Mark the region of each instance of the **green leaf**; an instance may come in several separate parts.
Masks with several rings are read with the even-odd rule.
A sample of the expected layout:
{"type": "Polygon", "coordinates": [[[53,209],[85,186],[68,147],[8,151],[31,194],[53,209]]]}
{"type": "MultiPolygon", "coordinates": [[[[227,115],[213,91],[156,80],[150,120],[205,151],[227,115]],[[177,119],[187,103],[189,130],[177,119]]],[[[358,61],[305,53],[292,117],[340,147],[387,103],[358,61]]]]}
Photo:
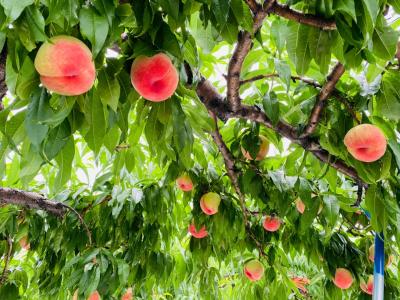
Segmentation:
{"type": "Polygon", "coordinates": [[[311,61],[310,48],[310,43],[317,42],[309,39],[309,34],[312,27],[293,22],[289,22],[287,40],[287,50],[290,58],[295,65],[297,73],[301,75],[306,73],[309,67],[311,61]]]}
{"type": "Polygon", "coordinates": [[[228,13],[230,5],[230,0],[212,0],[211,5],[211,9],[215,16],[217,21],[220,25],[226,24],[229,15],[228,13]]]}
{"type": "Polygon", "coordinates": [[[274,125],[278,123],[280,115],[279,108],[279,102],[275,93],[276,92],[271,91],[266,93],[263,98],[263,106],[266,114],[271,120],[274,125]]]}
{"type": "Polygon", "coordinates": [[[83,36],[91,42],[92,48],[93,57],[96,58],[99,53],[102,49],[106,40],[108,33],[109,27],[107,17],[98,15],[93,9],[89,8],[82,8],[79,14],[80,26],[80,30],[83,36]]]}
{"type": "Polygon", "coordinates": [[[34,3],[34,0],[17,0],[19,1],[11,0],[0,0],[0,5],[4,7],[4,12],[7,17],[8,22],[11,22],[17,19],[25,8],[26,7],[34,3]]]}
{"type": "Polygon", "coordinates": [[[380,189],[377,185],[370,185],[366,193],[365,198],[365,204],[367,209],[371,215],[371,224],[373,229],[377,232],[381,232],[385,228],[386,222],[386,214],[383,196],[380,189]]]}
{"type": "Polygon", "coordinates": [[[46,104],[45,92],[43,91],[37,90],[32,97],[32,99],[28,106],[27,113],[25,121],[25,126],[27,134],[30,140],[35,146],[39,146],[39,145],[45,138],[48,132],[48,126],[39,123],[39,119],[41,118],[41,115],[46,115],[51,114],[51,109],[46,104]]]}
{"type": "Polygon", "coordinates": [[[85,139],[89,147],[96,153],[94,154],[98,154],[100,150],[103,143],[104,137],[106,133],[106,122],[105,111],[102,103],[98,95],[99,91],[95,90],[97,92],[91,93],[87,96],[86,101],[88,102],[88,106],[85,114],[89,123],[89,129],[86,135],[85,134],[85,139]]]}
{"type": "Polygon", "coordinates": [[[287,92],[289,92],[291,81],[291,72],[290,67],[286,62],[276,59],[274,61],[277,72],[282,81],[284,82],[287,88],[287,92]]]}
{"type": "Polygon", "coordinates": [[[115,76],[111,77],[107,72],[107,71],[103,69],[99,72],[98,77],[98,82],[97,89],[102,92],[100,93],[99,93],[102,104],[110,106],[116,113],[118,106],[120,94],[120,86],[118,80],[115,76]]]}
{"type": "Polygon", "coordinates": [[[391,60],[394,56],[396,52],[397,41],[399,36],[400,35],[389,26],[381,24],[383,25],[376,27],[373,36],[373,53],[378,57],[385,60],[391,60]]]}
{"type": "Polygon", "coordinates": [[[398,88],[398,84],[400,79],[400,75],[398,71],[390,70],[385,73],[383,77],[382,82],[381,89],[377,95],[376,102],[377,102],[376,109],[377,115],[388,118],[392,120],[399,121],[400,119],[400,92],[398,88]]]}
{"type": "Polygon", "coordinates": [[[55,159],[58,165],[59,169],[55,179],[54,188],[55,191],[59,191],[65,183],[67,183],[71,176],[72,164],[75,152],[75,145],[73,137],[71,136],[64,147],[60,152],[55,159]]]}
{"type": "Polygon", "coordinates": [[[57,155],[64,147],[68,141],[70,136],[71,136],[71,129],[68,121],[67,120],[63,122],[63,123],[49,131],[47,138],[44,143],[43,148],[44,146],[44,154],[47,159],[50,160],[57,156],[57,155]]]}
{"type": "Polygon", "coordinates": [[[38,76],[33,63],[29,56],[25,56],[27,57],[25,58],[22,66],[18,73],[18,75],[16,83],[16,95],[22,99],[28,99],[34,89],[38,84],[38,76]]]}
{"type": "Polygon", "coordinates": [[[323,211],[326,218],[330,226],[333,227],[335,225],[339,215],[340,206],[337,199],[334,195],[325,195],[323,196],[324,206],[323,211]]]}

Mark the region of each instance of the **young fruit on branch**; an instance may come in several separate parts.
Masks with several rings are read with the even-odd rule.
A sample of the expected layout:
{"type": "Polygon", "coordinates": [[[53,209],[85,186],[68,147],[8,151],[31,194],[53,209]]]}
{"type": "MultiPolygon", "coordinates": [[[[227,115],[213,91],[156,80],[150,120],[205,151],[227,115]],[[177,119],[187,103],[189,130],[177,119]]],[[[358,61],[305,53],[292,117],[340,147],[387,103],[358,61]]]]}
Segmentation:
{"type": "Polygon", "coordinates": [[[277,231],[279,229],[281,225],[281,221],[278,217],[274,216],[266,216],[266,217],[263,223],[263,226],[266,231],[273,232],[277,231]]]}
{"type": "Polygon", "coordinates": [[[126,291],[124,295],[121,298],[121,300],[132,300],[133,298],[133,292],[131,287],[129,287],[126,291]]]}
{"type": "Polygon", "coordinates": [[[264,267],[259,260],[252,260],[248,262],[247,262],[244,267],[244,273],[246,277],[252,281],[256,281],[260,280],[263,276],[264,272],[264,267]]]}
{"type": "Polygon", "coordinates": [[[347,269],[343,268],[339,268],[337,269],[336,269],[334,281],[333,281],[336,286],[341,289],[347,289],[352,285],[353,281],[353,277],[351,273],[347,269]]]}
{"type": "Polygon", "coordinates": [[[374,279],[372,275],[371,274],[368,278],[368,279],[367,283],[363,282],[360,283],[360,286],[361,290],[370,295],[373,295],[373,283],[374,279]]]}
{"type": "Polygon", "coordinates": [[[35,67],[40,76],[41,83],[49,90],[58,94],[68,96],[80,95],[91,89],[96,77],[96,73],[91,51],[84,43],[74,37],[61,35],[52,38],[41,46],[38,51],[34,63],[35,67]]]}
{"type": "Polygon", "coordinates": [[[208,232],[206,231],[206,227],[203,225],[200,230],[197,230],[194,224],[195,223],[189,224],[188,231],[193,237],[198,238],[200,239],[208,236],[208,232]]]}
{"type": "MultiPolygon", "coordinates": [[[[265,137],[261,135],[259,136],[260,142],[260,146],[259,151],[256,156],[255,160],[259,161],[265,158],[269,150],[269,142],[266,137],[265,137]]],[[[241,150],[244,157],[249,160],[254,160],[248,151],[242,147],[241,150]]]]}
{"type": "Polygon", "coordinates": [[[381,158],[385,153],[387,145],[386,139],[382,131],[377,127],[373,125],[369,124],[361,124],[349,130],[345,136],[344,143],[347,149],[352,156],[356,159],[363,162],[373,162],[381,158]]]}
{"type": "Polygon", "coordinates": [[[29,250],[30,248],[30,243],[28,242],[28,238],[26,235],[22,237],[19,241],[19,243],[21,247],[22,248],[26,250],[29,250]]]}
{"type": "Polygon", "coordinates": [[[305,210],[305,205],[303,201],[299,198],[298,198],[295,200],[296,208],[300,214],[303,214],[305,210]]]}
{"type": "Polygon", "coordinates": [[[134,61],[131,68],[131,80],[132,84],[138,93],[144,98],[150,101],[159,102],[166,100],[173,95],[178,85],[179,80],[179,76],[177,71],[169,57],[162,52],[151,57],[141,56],[137,57],[134,61]]]}
{"type": "Polygon", "coordinates": [[[177,178],[176,183],[179,189],[180,189],[185,192],[191,191],[193,188],[193,183],[191,179],[187,174],[184,174],[177,178]]]}
{"type": "Polygon", "coordinates": [[[217,213],[218,212],[218,208],[220,204],[221,199],[219,195],[218,194],[213,192],[210,192],[203,195],[200,200],[200,206],[203,212],[208,215],[212,215],[217,213]]]}
{"type": "MultiPolygon", "coordinates": [[[[374,262],[375,250],[375,246],[373,245],[371,245],[369,249],[368,254],[369,254],[368,257],[371,262],[374,262]]],[[[394,256],[393,255],[389,255],[388,260],[387,258],[385,267],[389,267],[393,261],[394,260],[394,256]]]]}

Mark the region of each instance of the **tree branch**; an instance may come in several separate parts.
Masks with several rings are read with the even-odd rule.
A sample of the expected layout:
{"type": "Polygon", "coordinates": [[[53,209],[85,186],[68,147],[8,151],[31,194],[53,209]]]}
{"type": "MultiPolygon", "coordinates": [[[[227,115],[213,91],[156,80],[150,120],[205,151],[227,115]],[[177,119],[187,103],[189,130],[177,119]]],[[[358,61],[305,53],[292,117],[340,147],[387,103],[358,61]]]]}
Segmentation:
{"type": "Polygon", "coordinates": [[[329,75],[325,84],[322,88],[317,98],[317,100],[313,108],[307,125],[304,131],[303,136],[308,136],[314,133],[321,118],[321,115],[326,104],[326,102],[329,97],[335,89],[335,87],[341,76],[344,74],[345,70],[344,66],[339,62],[335,66],[329,75]]]}
{"type": "Polygon", "coordinates": [[[289,6],[280,4],[276,2],[270,7],[269,12],[284,18],[295,21],[299,23],[319,28],[323,30],[337,30],[336,24],[334,20],[328,20],[324,18],[315,15],[307,14],[291,9],[289,6]]]}
{"type": "Polygon", "coordinates": [[[80,222],[84,228],[88,236],[90,245],[92,244],[92,240],[91,233],[88,227],[84,221],[82,217],[75,209],[64,203],[52,201],[50,201],[42,195],[37,193],[32,192],[28,192],[15,189],[5,188],[0,188],[0,204],[11,204],[26,207],[29,209],[43,210],[49,213],[58,217],[63,217],[65,214],[67,209],[70,210],[76,214],[80,222]]]}
{"type": "MultiPolygon", "coordinates": [[[[253,25],[253,33],[250,33],[246,31],[239,31],[238,41],[228,65],[227,84],[227,98],[232,110],[236,111],[240,108],[241,102],[239,93],[240,85],[240,76],[244,60],[250,51],[252,47],[252,42],[253,34],[255,33],[261,28],[263,21],[267,15],[266,11],[260,7],[260,5],[254,1],[246,1],[250,8],[254,12],[253,25]]],[[[273,0],[266,0],[264,4],[269,6],[275,1],[273,0]]]]}
{"type": "Polygon", "coordinates": [[[5,260],[4,267],[2,274],[0,278],[0,286],[2,286],[4,282],[5,282],[7,278],[8,268],[11,259],[12,245],[12,241],[11,237],[7,237],[7,246],[8,250],[6,256],[5,254],[4,262],[5,260]]]}
{"type": "Polygon", "coordinates": [[[0,110],[1,112],[4,108],[2,101],[7,92],[6,80],[6,65],[7,53],[7,49],[5,45],[0,55],[0,110]]]}
{"type": "Polygon", "coordinates": [[[229,177],[235,190],[235,191],[239,198],[240,205],[243,215],[245,225],[247,228],[248,222],[246,211],[245,200],[244,196],[241,191],[239,186],[238,175],[235,170],[235,163],[233,155],[232,155],[224,142],[222,137],[219,131],[217,119],[216,115],[212,111],[208,110],[210,114],[214,120],[215,124],[215,131],[210,133],[219,150],[223,157],[225,165],[226,170],[229,177]]]}
{"type": "Polygon", "coordinates": [[[327,151],[322,148],[319,142],[307,136],[303,137],[299,136],[296,129],[292,126],[283,121],[280,121],[274,126],[270,119],[266,115],[266,114],[255,107],[249,106],[243,106],[236,112],[232,112],[227,107],[222,96],[220,95],[209,81],[203,78],[196,88],[196,92],[206,107],[224,120],[231,118],[239,118],[259,123],[273,130],[282,136],[287,138],[294,143],[298,144],[303,147],[306,151],[309,151],[318,159],[336,169],[340,172],[356,181],[361,183],[366,186],[358,175],[356,170],[348,165],[340,159],[333,156],[327,151]]]}
{"type": "Polygon", "coordinates": [[[58,217],[64,217],[66,210],[65,205],[59,202],[50,201],[42,195],[37,193],[32,192],[28,192],[15,189],[5,188],[0,188],[0,204],[11,204],[26,207],[30,209],[34,209],[43,210],[58,217]]]}

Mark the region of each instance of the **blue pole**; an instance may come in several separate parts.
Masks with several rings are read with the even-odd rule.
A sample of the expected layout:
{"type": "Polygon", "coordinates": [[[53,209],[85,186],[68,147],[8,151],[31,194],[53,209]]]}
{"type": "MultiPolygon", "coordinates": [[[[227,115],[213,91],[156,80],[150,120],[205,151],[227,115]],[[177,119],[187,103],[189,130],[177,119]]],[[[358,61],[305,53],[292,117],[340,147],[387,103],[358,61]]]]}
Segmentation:
{"type": "Polygon", "coordinates": [[[375,234],[375,242],[374,265],[374,271],[373,300],[384,300],[384,270],[385,266],[384,245],[384,239],[383,234],[375,234]]]}

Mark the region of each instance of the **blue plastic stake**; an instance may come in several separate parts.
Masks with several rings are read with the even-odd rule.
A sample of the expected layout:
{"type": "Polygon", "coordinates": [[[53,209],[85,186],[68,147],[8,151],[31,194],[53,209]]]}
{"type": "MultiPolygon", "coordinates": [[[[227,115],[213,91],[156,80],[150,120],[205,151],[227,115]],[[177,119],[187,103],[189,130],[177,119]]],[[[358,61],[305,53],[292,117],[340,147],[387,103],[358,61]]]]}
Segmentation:
{"type": "Polygon", "coordinates": [[[385,266],[384,245],[384,238],[382,233],[375,235],[375,243],[374,266],[374,273],[373,296],[373,300],[384,300],[384,270],[385,266]]]}

